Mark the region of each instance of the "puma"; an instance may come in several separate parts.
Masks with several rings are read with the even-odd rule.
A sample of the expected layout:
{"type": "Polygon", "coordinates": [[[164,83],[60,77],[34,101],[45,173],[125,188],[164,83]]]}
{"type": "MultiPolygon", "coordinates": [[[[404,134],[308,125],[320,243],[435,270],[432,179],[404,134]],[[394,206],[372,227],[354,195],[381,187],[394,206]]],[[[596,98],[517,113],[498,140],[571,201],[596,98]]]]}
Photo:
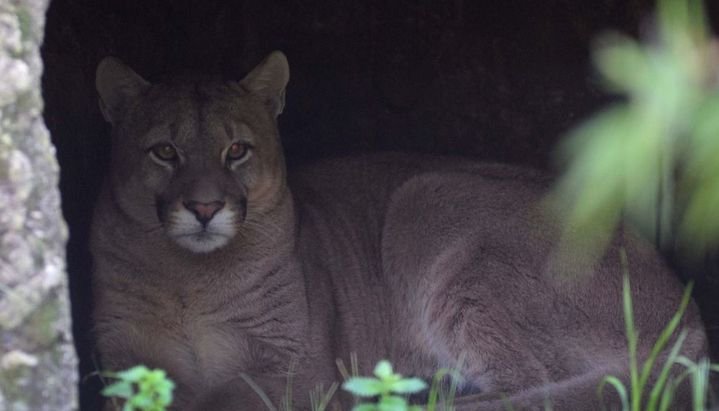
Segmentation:
{"type": "MultiPolygon", "coordinates": [[[[151,84],[115,58],[107,58],[98,65],[96,81],[102,113],[112,126],[112,166],[95,210],[91,244],[94,261],[95,333],[103,369],[120,370],[140,363],[165,369],[176,384],[174,410],[257,410],[266,408],[250,381],[278,406],[285,397],[290,370],[293,408],[309,409],[309,393],[316,385],[342,381],[335,362],[356,353],[361,374],[369,374],[377,360],[388,359],[401,374],[430,378],[441,367],[458,367],[462,377],[458,409],[500,410],[510,401],[516,409],[543,409],[546,400],[557,410],[597,410],[600,406],[595,387],[609,373],[627,379],[628,365],[622,308],[622,273],[618,250],[626,248],[642,359],[678,306],[683,288],[652,248],[622,228],[591,270],[566,260],[560,267],[554,259],[561,215],[549,216],[539,206],[550,182],[541,173],[525,169],[451,158],[389,154],[330,160],[287,174],[276,120],[284,107],[289,70],[285,55],[275,51],[239,82],[188,81],[151,84]]],[[[690,304],[681,326],[689,332],[681,353],[693,359],[706,354],[706,336],[696,307],[690,304]]],[[[352,399],[340,393],[338,401],[348,410],[352,399]]],[[[609,393],[604,400],[616,403],[617,397],[609,393]]]]}

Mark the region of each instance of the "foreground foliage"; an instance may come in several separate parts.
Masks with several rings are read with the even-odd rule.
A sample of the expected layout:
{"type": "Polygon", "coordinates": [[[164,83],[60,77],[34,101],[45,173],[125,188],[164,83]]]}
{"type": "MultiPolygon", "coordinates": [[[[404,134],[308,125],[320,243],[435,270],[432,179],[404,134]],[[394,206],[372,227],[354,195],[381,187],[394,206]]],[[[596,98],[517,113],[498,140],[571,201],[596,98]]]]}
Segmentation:
{"type": "Polygon", "coordinates": [[[621,257],[625,268],[623,290],[623,307],[629,359],[630,380],[629,391],[623,382],[615,376],[606,376],[598,387],[598,394],[601,398],[606,384],[613,386],[621,398],[623,411],[665,411],[670,409],[677,389],[687,378],[691,378],[692,394],[692,409],[696,411],[706,410],[706,405],[710,371],[719,372],[719,365],[710,363],[708,359],[702,359],[697,363],[679,354],[687,334],[685,330],[679,333],[663,364],[659,363],[660,357],[672,336],[675,336],[682,317],[691,299],[692,283],[686,287],[679,307],[658,338],[643,365],[639,367],[637,350],[639,333],[634,324],[632,301],[630,286],[630,277],[627,271],[626,253],[622,252],[621,257]],[[673,376],[669,372],[677,364],[683,365],[686,369],[681,374],[673,376]],[[650,377],[655,367],[662,367],[654,384],[650,387],[650,377]]]}
{"type": "Polygon", "coordinates": [[[354,406],[353,411],[420,411],[421,407],[414,405],[408,405],[408,400],[402,395],[419,393],[427,388],[427,384],[422,380],[415,378],[405,378],[400,374],[394,372],[390,363],[385,360],[381,360],[376,366],[374,370],[375,378],[369,377],[352,377],[343,383],[342,388],[348,391],[358,397],[377,397],[376,403],[365,403],[354,406]]]}
{"type": "Polygon", "coordinates": [[[644,44],[615,33],[602,38],[594,54],[595,64],[606,88],[624,98],[572,131],[560,149],[560,158],[568,168],[554,194],[560,204],[570,205],[564,244],[569,247],[585,238],[587,232],[603,234],[594,246],[601,249],[617,222],[625,215],[666,247],[675,236],[682,242],[683,251],[699,256],[708,248],[719,245],[719,220],[715,212],[719,207],[719,105],[719,42],[711,38],[701,0],[661,0],[651,41],[644,44]]]}
{"type": "Polygon", "coordinates": [[[105,373],[104,375],[116,381],[104,388],[101,392],[103,396],[124,400],[122,411],[164,411],[172,403],[174,384],[167,376],[164,370],[157,369],[151,370],[143,365],[139,365],[123,371],[105,373]]]}

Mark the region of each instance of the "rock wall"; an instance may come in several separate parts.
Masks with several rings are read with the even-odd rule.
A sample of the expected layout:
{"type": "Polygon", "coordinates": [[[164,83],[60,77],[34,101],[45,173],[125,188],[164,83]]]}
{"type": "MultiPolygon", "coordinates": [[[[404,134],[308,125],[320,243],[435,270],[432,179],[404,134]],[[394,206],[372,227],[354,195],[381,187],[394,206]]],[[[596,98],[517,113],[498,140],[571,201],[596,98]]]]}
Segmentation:
{"type": "Polygon", "coordinates": [[[42,118],[43,104],[40,89],[42,66],[39,49],[43,38],[45,16],[48,0],[11,0],[0,2],[0,410],[64,411],[77,409],[77,380],[76,359],[71,337],[65,258],[66,226],[61,214],[58,187],[58,167],[53,146],[42,118]]]}

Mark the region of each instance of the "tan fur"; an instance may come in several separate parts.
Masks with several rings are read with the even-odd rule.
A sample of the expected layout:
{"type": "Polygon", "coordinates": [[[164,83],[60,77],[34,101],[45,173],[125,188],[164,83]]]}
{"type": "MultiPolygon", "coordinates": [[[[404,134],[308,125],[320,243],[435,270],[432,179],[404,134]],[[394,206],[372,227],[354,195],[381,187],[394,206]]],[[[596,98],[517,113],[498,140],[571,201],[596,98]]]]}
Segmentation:
{"type": "MultiPolygon", "coordinates": [[[[389,358],[400,373],[428,378],[440,367],[454,367],[464,357],[461,409],[502,410],[504,393],[517,409],[541,408],[548,397],[556,410],[598,409],[595,387],[605,372],[626,377],[626,348],[622,313],[619,247],[626,247],[642,356],[678,306],[682,288],[652,249],[623,229],[594,268],[571,281],[564,276],[582,265],[563,260],[559,267],[551,257],[556,250],[558,216],[543,215],[538,205],[546,191],[547,179],[534,171],[456,159],[388,154],[328,161],[286,176],[275,116],[284,108],[284,92],[289,73],[284,55],[275,51],[240,83],[191,83],[150,85],[116,59],[105,59],[98,68],[97,85],[105,118],[113,124],[113,167],[96,209],[92,233],[96,335],[104,369],[121,369],[140,363],[166,369],[177,384],[176,410],[258,410],[264,405],[245,380],[251,377],[278,405],[285,394],[288,370],[293,363],[293,403],[297,409],[308,409],[310,388],[340,380],[334,360],[357,353],[362,373],[369,373],[378,359],[389,358]],[[190,200],[206,204],[224,204],[206,228],[220,234],[204,233],[187,205],[190,200]],[[239,165],[223,160],[222,154],[238,139],[253,145],[251,156],[239,165]],[[156,143],[173,143],[180,155],[176,163],[164,163],[152,150],[156,143]]],[[[689,332],[683,353],[693,359],[705,354],[705,334],[695,306],[691,305],[682,324],[689,332]]]]}

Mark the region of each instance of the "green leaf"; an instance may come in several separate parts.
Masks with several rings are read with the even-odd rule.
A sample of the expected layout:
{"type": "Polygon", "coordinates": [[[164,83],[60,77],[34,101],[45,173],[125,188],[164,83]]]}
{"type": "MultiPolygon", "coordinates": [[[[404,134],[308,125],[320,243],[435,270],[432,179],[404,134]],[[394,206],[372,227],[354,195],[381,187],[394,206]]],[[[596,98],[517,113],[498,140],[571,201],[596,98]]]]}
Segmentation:
{"type": "Polygon", "coordinates": [[[719,218],[715,217],[716,211],[719,207],[719,176],[712,176],[703,181],[701,186],[696,187],[687,208],[681,228],[683,237],[691,240],[691,244],[696,248],[691,252],[697,256],[702,256],[707,247],[716,246],[719,241],[719,218]]]}
{"type": "Polygon", "coordinates": [[[405,398],[397,396],[387,396],[382,398],[378,404],[378,411],[407,411],[407,401],[405,398]]]}
{"type": "Polygon", "coordinates": [[[128,402],[138,409],[142,410],[146,410],[152,407],[154,403],[152,397],[147,395],[136,395],[129,399],[128,402]]]}
{"type": "Polygon", "coordinates": [[[138,382],[147,375],[150,371],[145,365],[139,365],[123,371],[117,373],[116,376],[119,379],[126,381],[134,382],[138,382]]]}
{"type": "Polygon", "coordinates": [[[131,383],[126,381],[119,381],[103,388],[101,394],[106,397],[111,397],[124,398],[126,399],[131,397],[134,393],[131,383]]]}
{"type": "Polygon", "coordinates": [[[368,397],[376,396],[381,394],[385,391],[383,383],[375,378],[361,377],[352,377],[342,384],[342,388],[347,391],[348,391],[357,396],[368,397]]]}
{"type": "Polygon", "coordinates": [[[157,399],[159,403],[167,406],[171,404],[173,399],[173,391],[175,386],[173,382],[167,379],[157,390],[157,399]]]}
{"type": "Polygon", "coordinates": [[[391,365],[389,361],[385,360],[379,361],[374,370],[374,375],[381,379],[386,379],[391,377],[394,373],[391,365]]]}
{"type": "Polygon", "coordinates": [[[617,34],[606,35],[602,40],[603,47],[595,51],[594,61],[597,67],[608,83],[610,87],[616,91],[633,92],[647,87],[647,74],[650,68],[649,60],[644,50],[633,40],[617,34]]]}
{"type": "Polygon", "coordinates": [[[428,387],[426,383],[422,380],[417,378],[407,378],[409,379],[404,379],[394,382],[391,386],[391,391],[401,394],[411,394],[419,392],[426,389],[428,387]]]}
{"type": "Polygon", "coordinates": [[[352,411],[377,411],[378,409],[376,405],[374,404],[364,403],[366,404],[359,404],[353,407],[352,411]]]}

